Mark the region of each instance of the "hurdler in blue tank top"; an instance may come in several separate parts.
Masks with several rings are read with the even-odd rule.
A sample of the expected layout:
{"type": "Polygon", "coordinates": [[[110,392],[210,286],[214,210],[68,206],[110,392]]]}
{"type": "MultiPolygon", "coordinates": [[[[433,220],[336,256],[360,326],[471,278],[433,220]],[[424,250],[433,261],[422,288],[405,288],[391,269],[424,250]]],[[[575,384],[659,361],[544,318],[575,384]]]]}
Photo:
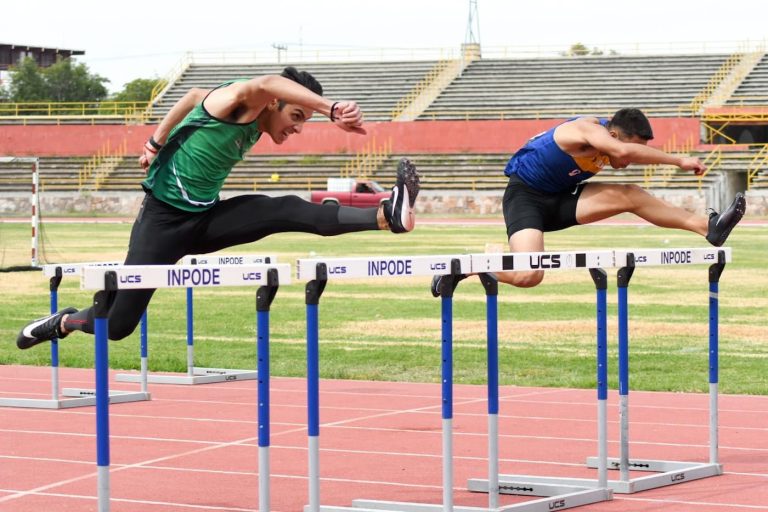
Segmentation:
{"type": "MultiPolygon", "coordinates": [[[[526,184],[536,190],[547,193],[557,193],[574,188],[577,184],[597,174],[606,165],[610,163],[607,155],[599,154],[589,157],[573,157],[561,149],[554,140],[555,127],[530,139],[509,161],[504,171],[507,176],[516,175],[526,184]]],[[[608,119],[599,119],[600,124],[605,127],[608,123],[608,119]]]]}

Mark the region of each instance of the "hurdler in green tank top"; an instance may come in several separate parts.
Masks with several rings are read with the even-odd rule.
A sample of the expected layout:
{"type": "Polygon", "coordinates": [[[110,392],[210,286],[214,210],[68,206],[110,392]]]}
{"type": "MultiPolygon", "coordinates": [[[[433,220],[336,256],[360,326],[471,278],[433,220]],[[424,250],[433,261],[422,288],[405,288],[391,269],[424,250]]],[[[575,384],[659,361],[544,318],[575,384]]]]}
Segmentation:
{"type": "MultiPolygon", "coordinates": [[[[257,121],[245,124],[222,121],[212,116],[205,110],[203,101],[192,109],[189,113],[170,133],[166,143],[151,164],[147,177],[142,183],[143,188],[150,191],[154,197],[179,209],[192,212],[206,211],[217,202],[225,180],[235,164],[242,160],[261,135],[257,121]]],[[[219,87],[224,87],[234,82],[228,82],[219,87]]]]}

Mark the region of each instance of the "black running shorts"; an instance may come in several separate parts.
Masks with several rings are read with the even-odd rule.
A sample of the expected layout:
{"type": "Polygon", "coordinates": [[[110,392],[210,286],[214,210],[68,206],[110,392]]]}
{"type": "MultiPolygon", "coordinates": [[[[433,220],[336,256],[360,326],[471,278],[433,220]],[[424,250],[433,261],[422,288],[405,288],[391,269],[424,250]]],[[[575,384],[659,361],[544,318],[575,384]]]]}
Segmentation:
{"type": "Polygon", "coordinates": [[[525,184],[517,175],[512,174],[504,194],[502,204],[508,237],[521,230],[530,228],[545,232],[561,230],[578,224],[576,220],[576,206],[585,184],[580,184],[573,189],[563,192],[552,194],[538,191],[525,184]]]}
{"type": "MultiPolygon", "coordinates": [[[[304,232],[327,236],[366,230],[378,230],[377,208],[353,208],[335,205],[317,205],[295,196],[270,197],[263,195],[243,195],[220,201],[208,210],[201,212],[184,212],[159,200],[149,194],[145,198],[132,229],[126,265],[171,265],[187,254],[201,254],[259,240],[271,234],[285,232],[304,232]]],[[[154,293],[153,289],[125,289],[117,291],[108,315],[109,339],[121,339],[133,332],[154,293]]],[[[75,314],[76,319],[85,321],[81,330],[93,333],[93,310],[88,308],[75,314]]]]}

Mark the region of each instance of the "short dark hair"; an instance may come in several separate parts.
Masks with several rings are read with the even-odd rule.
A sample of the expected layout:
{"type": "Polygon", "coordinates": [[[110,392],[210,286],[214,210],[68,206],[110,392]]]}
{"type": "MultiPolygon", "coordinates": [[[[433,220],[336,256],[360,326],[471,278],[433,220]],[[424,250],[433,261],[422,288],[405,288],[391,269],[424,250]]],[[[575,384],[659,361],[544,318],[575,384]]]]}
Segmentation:
{"type": "Polygon", "coordinates": [[[288,66],[282,71],[281,76],[289,79],[299,84],[317,94],[317,95],[323,96],[323,89],[320,83],[309,73],[305,71],[298,71],[294,66],[288,66]]]}
{"type": "Polygon", "coordinates": [[[637,136],[646,141],[653,139],[653,132],[649,121],[641,110],[634,108],[624,108],[617,111],[608,123],[607,128],[615,127],[620,129],[629,137],[637,136]]]}

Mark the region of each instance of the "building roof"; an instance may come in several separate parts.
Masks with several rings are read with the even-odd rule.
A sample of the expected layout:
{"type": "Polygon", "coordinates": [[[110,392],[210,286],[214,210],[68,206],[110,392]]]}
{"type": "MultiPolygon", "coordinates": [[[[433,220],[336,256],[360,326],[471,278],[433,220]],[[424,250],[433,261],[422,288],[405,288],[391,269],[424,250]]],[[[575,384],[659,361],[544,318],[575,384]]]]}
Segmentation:
{"type": "Polygon", "coordinates": [[[58,57],[68,58],[75,55],[85,55],[85,50],[64,49],[40,46],[17,44],[0,43],[0,70],[5,70],[19,61],[22,56],[30,55],[34,56],[40,66],[45,67],[52,65],[58,57]]]}

